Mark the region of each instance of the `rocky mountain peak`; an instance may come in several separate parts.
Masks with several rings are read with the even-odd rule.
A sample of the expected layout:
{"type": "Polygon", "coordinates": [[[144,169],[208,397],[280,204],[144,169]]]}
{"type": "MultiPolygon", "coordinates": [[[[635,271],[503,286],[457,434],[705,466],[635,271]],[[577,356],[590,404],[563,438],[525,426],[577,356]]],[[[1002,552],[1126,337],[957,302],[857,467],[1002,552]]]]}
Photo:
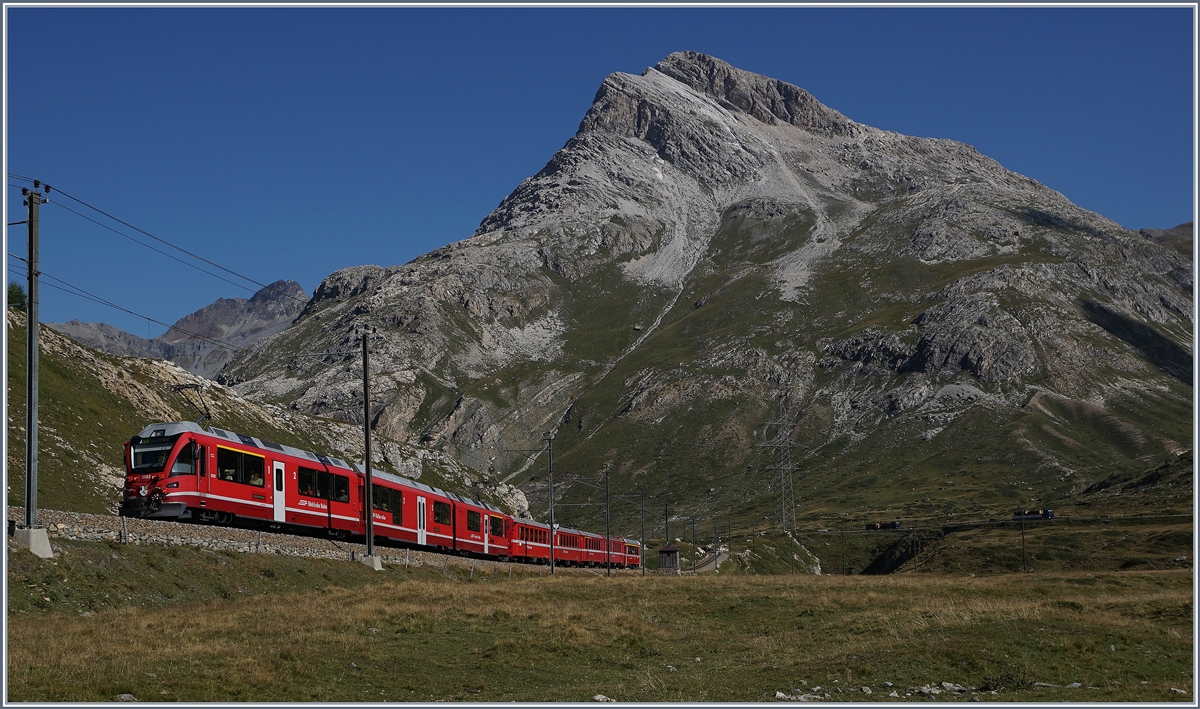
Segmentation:
{"type": "Polygon", "coordinates": [[[280,279],[266,286],[255,293],[249,300],[252,305],[259,306],[273,303],[278,304],[289,310],[295,310],[297,304],[302,306],[304,301],[308,301],[308,296],[300,284],[292,280],[280,279]]]}
{"type": "Polygon", "coordinates": [[[240,345],[259,337],[266,331],[277,332],[291,323],[305,307],[308,297],[300,284],[290,280],[279,280],[260,289],[249,298],[222,298],[207,306],[182,318],[170,329],[157,339],[167,342],[179,342],[193,340],[198,336],[204,338],[229,340],[229,344],[240,345]]]}
{"type": "Polygon", "coordinates": [[[216,375],[233,356],[237,349],[286,329],[300,314],[308,300],[307,294],[296,281],[281,279],[260,289],[249,298],[222,298],[180,319],[160,337],[145,339],[125,332],[104,323],[83,323],[75,320],[62,324],[49,323],[51,327],[83,344],[115,355],[151,357],[170,360],[192,373],[211,378],[216,375]]]}
{"type": "MultiPolygon", "coordinates": [[[[364,324],[379,328],[371,359],[380,372],[371,422],[383,434],[444,449],[467,465],[520,483],[534,458],[510,452],[540,447],[546,431],[558,431],[554,449],[577,471],[608,469],[626,482],[667,472],[723,499],[704,498],[714,510],[746,500],[691,479],[702,469],[734,478],[766,464],[756,451],[765,424],[782,406],[814,458],[805,465],[826,500],[836,489],[861,497],[901,479],[904,494],[921,489],[921,477],[949,471],[965,486],[1018,474],[1046,491],[1071,489],[1077,478],[1174,454],[1190,439],[1192,279],[1190,259],[1163,246],[1157,232],[1139,236],[956,141],[907,136],[855,123],[792,84],[742,70],[698,52],[679,52],[640,74],[613,73],[603,81],[575,136],[501,202],[470,237],[397,267],[361,266],[330,275],[297,325],[243,350],[224,372],[242,393],[324,416],[356,416],[360,393],[338,370],[312,358],[293,364],[295,352],[336,351],[364,324]]],[[[752,491],[764,481],[748,473],[736,486],[752,491]]],[[[535,479],[525,479],[527,492],[545,494],[535,479]]]]}
{"type": "Polygon", "coordinates": [[[851,134],[856,124],[838,112],[822,104],[805,90],[783,81],[736,68],[717,58],[696,51],[684,51],[670,54],[652,68],[705,94],[727,109],[739,111],[768,124],[780,122],[815,131],[826,131],[838,134],[851,134]]]}

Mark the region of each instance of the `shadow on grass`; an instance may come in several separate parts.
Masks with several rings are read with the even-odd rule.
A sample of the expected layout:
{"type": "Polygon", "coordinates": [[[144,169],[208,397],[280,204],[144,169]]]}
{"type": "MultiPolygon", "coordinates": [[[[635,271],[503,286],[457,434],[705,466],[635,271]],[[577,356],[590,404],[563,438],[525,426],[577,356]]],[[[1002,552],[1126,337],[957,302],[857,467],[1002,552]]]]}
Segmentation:
{"type": "Polygon", "coordinates": [[[1122,315],[1101,304],[1086,300],[1081,306],[1087,319],[1135,348],[1142,357],[1170,376],[1189,386],[1193,386],[1193,356],[1182,347],[1145,324],[1122,315]]]}

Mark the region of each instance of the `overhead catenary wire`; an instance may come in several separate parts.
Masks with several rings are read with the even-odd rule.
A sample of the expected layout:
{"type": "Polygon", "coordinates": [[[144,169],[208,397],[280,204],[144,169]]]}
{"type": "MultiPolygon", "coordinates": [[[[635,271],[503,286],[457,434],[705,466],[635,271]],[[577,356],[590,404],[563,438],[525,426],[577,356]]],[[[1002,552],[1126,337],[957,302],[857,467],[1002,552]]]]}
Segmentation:
{"type": "MultiPolygon", "coordinates": [[[[201,341],[234,353],[238,352],[241,348],[218,341],[157,320],[153,318],[115,304],[70,284],[58,285],[51,283],[44,283],[45,286],[127,313],[178,332],[201,341]]],[[[28,271],[10,264],[8,269],[15,274],[21,276],[26,276],[28,271]]],[[[56,281],[59,280],[42,272],[38,276],[56,281]]]]}
{"type": "MultiPolygon", "coordinates": [[[[239,352],[242,348],[224,343],[161,321],[108,301],[85,290],[47,274],[43,271],[39,271],[39,277],[54,282],[42,284],[48,287],[133,315],[166,328],[170,331],[179,332],[190,337],[234,353],[239,352]]],[[[8,263],[8,270],[19,276],[26,276],[28,272],[26,267],[8,263]]],[[[11,257],[21,259],[13,254],[7,254],[11,257]]]]}
{"type": "Polygon", "coordinates": [[[188,267],[254,294],[254,289],[211,272],[143,242],[120,231],[91,218],[62,204],[52,202],[51,204],[78,216],[83,219],[125,238],[188,267]]]}
{"type": "MultiPolygon", "coordinates": [[[[213,267],[244,280],[281,297],[306,304],[308,301],[278,290],[199,255],[181,247],[121,219],[54,186],[53,191],[71,200],[156,241],[213,267]]],[[[34,182],[32,178],[11,173],[7,175],[12,178],[34,182]]]]}

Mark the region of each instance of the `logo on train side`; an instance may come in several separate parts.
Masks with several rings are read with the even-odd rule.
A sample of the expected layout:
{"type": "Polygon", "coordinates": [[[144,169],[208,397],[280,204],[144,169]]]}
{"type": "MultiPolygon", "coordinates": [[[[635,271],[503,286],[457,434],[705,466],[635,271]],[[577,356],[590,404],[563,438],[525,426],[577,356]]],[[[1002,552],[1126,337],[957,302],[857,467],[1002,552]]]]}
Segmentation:
{"type": "Polygon", "coordinates": [[[326,510],[328,506],[322,502],[317,502],[301,499],[298,503],[299,506],[305,506],[310,507],[315,509],[326,510]]]}

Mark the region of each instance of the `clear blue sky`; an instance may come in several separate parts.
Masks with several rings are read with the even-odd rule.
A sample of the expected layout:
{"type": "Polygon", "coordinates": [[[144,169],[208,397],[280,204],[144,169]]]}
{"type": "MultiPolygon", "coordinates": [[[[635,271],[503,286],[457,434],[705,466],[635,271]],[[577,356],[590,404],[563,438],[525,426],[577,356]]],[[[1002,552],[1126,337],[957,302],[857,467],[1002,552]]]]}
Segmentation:
{"type": "MultiPolygon", "coordinates": [[[[792,82],[856,121],[903,133],[960,140],[1129,228],[1168,227],[1193,219],[1193,16],[1191,8],[996,9],[902,8],[642,9],[9,8],[7,16],[6,171],[46,181],[126,221],[264,283],[293,278],[309,292],[338,268],[366,264],[395,265],[468,235],[522,179],[536,172],[573,135],[605,75],[615,72],[639,73],[673,51],[698,49],[745,69],[792,82]]],[[[220,297],[249,296],[248,292],[179,265],[50,204],[42,212],[42,268],[46,273],[168,324],[220,297]]],[[[40,319],[104,321],[142,336],[161,334],[163,327],[44,287],[40,319]]],[[[25,218],[18,189],[8,187],[6,222],[25,218]]],[[[24,227],[7,228],[9,252],[25,254],[24,227]]]]}

